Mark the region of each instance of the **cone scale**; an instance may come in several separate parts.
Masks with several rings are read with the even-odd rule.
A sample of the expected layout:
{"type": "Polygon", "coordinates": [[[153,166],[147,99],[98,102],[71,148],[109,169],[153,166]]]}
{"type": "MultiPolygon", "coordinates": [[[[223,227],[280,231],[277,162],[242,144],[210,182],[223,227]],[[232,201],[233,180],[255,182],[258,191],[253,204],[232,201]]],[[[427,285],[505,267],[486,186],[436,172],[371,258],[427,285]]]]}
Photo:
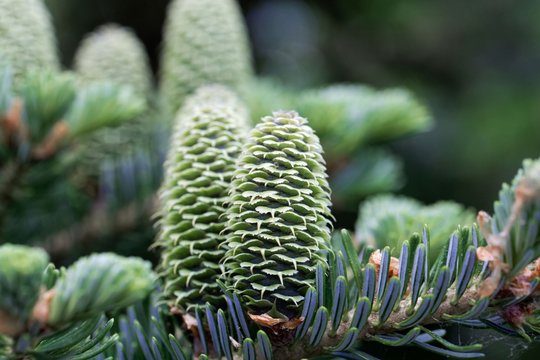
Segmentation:
{"type": "Polygon", "coordinates": [[[161,274],[165,281],[165,299],[169,306],[179,309],[182,313],[190,311],[194,306],[208,302],[220,307],[223,303],[223,294],[216,281],[223,272],[221,263],[225,250],[221,245],[224,239],[223,233],[226,223],[224,215],[229,189],[244,132],[242,125],[246,123],[245,112],[234,95],[222,86],[206,86],[198,91],[186,101],[177,118],[170,151],[165,164],[165,179],[160,194],[161,208],[160,233],[158,237],[158,246],[162,248],[161,274]]]}

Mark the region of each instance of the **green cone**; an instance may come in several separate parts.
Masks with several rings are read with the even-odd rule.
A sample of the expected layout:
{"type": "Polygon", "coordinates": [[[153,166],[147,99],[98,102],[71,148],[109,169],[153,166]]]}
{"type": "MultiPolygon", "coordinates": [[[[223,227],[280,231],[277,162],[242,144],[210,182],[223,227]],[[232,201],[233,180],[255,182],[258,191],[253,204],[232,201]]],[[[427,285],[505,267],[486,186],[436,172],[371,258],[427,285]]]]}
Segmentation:
{"type": "Polygon", "coordinates": [[[163,250],[161,268],[165,283],[164,291],[166,300],[170,306],[174,306],[183,311],[189,311],[193,305],[202,304],[208,301],[219,306],[224,299],[216,281],[222,272],[220,264],[225,251],[220,245],[223,241],[222,232],[226,224],[224,203],[228,198],[229,187],[235,168],[235,162],[241,150],[241,141],[247,121],[245,111],[232,93],[220,86],[205,86],[188,99],[177,117],[170,150],[165,165],[165,177],[160,196],[162,205],[158,244],[163,250]]]}
{"type": "Polygon", "coordinates": [[[29,70],[37,68],[42,69],[58,70],[60,66],[56,48],[56,41],[49,13],[41,0],[0,0],[0,62],[6,62],[12,66],[16,85],[29,70]]]}
{"type": "Polygon", "coordinates": [[[152,84],[152,78],[148,58],[143,46],[131,30],[114,24],[109,24],[101,27],[83,40],[75,56],[75,69],[81,80],[86,83],[109,81],[116,85],[129,86],[135,93],[143,98],[148,98],[151,92],[152,84]]]}
{"type": "Polygon", "coordinates": [[[181,105],[186,97],[202,85],[212,83],[219,83],[238,89],[253,73],[251,62],[251,57],[244,23],[235,0],[174,0],[169,7],[164,32],[164,44],[161,62],[160,87],[160,92],[165,101],[164,105],[173,115],[181,105]]]}
{"type": "Polygon", "coordinates": [[[270,312],[274,306],[278,313],[289,318],[298,316],[306,289],[314,284],[316,263],[320,258],[320,250],[324,249],[330,237],[330,190],[328,185],[325,165],[319,140],[304,118],[292,112],[277,112],[263,119],[252,132],[245,151],[239,161],[239,165],[234,177],[231,204],[227,212],[229,219],[227,244],[228,248],[225,262],[228,272],[228,283],[232,291],[241,295],[243,303],[254,313],[270,312]]]}

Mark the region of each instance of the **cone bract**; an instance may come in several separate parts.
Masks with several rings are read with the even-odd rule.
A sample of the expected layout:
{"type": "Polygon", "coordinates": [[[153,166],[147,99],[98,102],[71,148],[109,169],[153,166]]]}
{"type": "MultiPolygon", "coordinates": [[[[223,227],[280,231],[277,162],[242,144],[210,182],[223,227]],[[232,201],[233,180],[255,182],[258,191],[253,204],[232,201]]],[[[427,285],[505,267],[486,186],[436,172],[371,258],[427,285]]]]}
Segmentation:
{"type": "Polygon", "coordinates": [[[292,112],[275,112],[272,116],[264,117],[251,133],[246,149],[242,155],[232,184],[231,203],[228,209],[228,236],[226,244],[228,248],[225,260],[228,272],[228,282],[230,289],[240,295],[250,311],[257,313],[271,312],[290,317],[297,316],[307,288],[315,283],[315,268],[319,259],[321,250],[325,248],[330,236],[330,190],[328,185],[325,165],[319,140],[304,118],[292,112]]]}
{"type": "Polygon", "coordinates": [[[60,66],[56,48],[56,41],[49,13],[41,0],[0,0],[0,63],[6,62],[12,67],[16,84],[30,70],[38,68],[43,69],[58,70],[60,66]]]}
{"type": "Polygon", "coordinates": [[[236,0],[174,0],[169,7],[164,32],[164,44],[161,62],[160,91],[167,109],[174,114],[183,102],[186,96],[193,92],[201,85],[212,83],[219,83],[236,88],[251,76],[252,72],[251,57],[245,27],[236,0]]]}
{"type": "Polygon", "coordinates": [[[225,251],[221,246],[226,221],[223,215],[236,160],[241,150],[241,141],[247,121],[245,112],[232,93],[220,86],[205,86],[188,99],[178,115],[169,153],[165,165],[165,177],[161,192],[161,217],[158,244],[163,250],[161,267],[165,283],[164,291],[166,300],[170,305],[187,312],[194,304],[203,304],[207,301],[219,306],[222,302],[222,294],[216,281],[222,272],[220,264],[225,251]]]}

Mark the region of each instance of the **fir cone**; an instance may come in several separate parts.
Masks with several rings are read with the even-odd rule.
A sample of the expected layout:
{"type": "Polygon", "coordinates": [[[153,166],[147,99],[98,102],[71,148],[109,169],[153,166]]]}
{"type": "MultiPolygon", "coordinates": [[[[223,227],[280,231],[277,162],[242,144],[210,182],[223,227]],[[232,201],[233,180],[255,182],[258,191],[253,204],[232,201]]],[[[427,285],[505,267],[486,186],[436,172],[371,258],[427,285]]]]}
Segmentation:
{"type": "Polygon", "coordinates": [[[182,104],[187,95],[195,91],[199,86],[207,84],[220,83],[236,89],[246,81],[253,73],[251,62],[251,57],[244,23],[235,0],[174,0],[169,7],[164,32],[164,44],[161,62],[160,92],[167,108],[173,115],[182,104]]]}
{"type": "Polygon", "coordinates": [[[152,83],[152,78],[147,55],[142,44],[131,30],[115,24],[109,24],[101,27],[86,37],[82,42],[75,56],[75,70],[83,83],[110,81],[116,85],[129,86],[135,93],[143,98],[147,98],[151,95],[152,83]]]}
{"type": "Polygon", "coordinates": [[[165,165],[165,177],[160,194],[161,207],[160,231],[157,244],[163,249],[161,266],[165,284],[164,292],[166,301],[183,312],[189,311],[195,304],[203,304],[208,301],[220,307],[224,299],[216,281],[223,272],[220,263],[225,251],[221,246],[226,220],[223,216],[236,161],[241,149],[241,141],[247,121],[245,112],[234,95],[229,91],[220,86],[205,86],[189,98],[177,117],[170,150],[165,165]]]}
{"type": "MultiPolygon", "coordinates": [[[[146,114],[123,123],[119,127],[103,129],[91,135],[83,141],[72,155],[78,165],[77,170],[78,176],[86,181],[88,177],[93,178],[96,184],[99,180],[99,196],[112,207],[121,207],[135,200],[144,199],[158,187],[161,180],[162,155],[167,144],[162,139],[165,132],[164,126],[156,121],[157,115],[148,111],[146,114]]],[[[107,24],[98,29],[83,40],[75,56],[75,67],[79,80],[84,84],[110,82],[115,85],[128,87],[141,99],[150,102],[153,96],[152,76],[147,55],[143,46],[132,30],[113,24],[107,24]]]]}
{"type": "Polygon", "coordinates": [[[230,289],[240,295],[250,311],[256,314],[269,313],[274,317],[278,316],[290,318],[298,317],[307,287],[314,286],[316,265],[321,258],[321,251],[327,247],[331,231],[330,194],[320,141],[303,117],[292,111],[288,112],[275,112],[272,116],[264,117],[251,133],[247,146],[240,159],[238,169],[235,173],[231,194],[231,204],[228,210],[228,232],[226,244],[228,248],[225,259],[230,289]]]}
{"type": "Polygon", "coordinates": [[[26,73],[34,69],[40,69],[59,70],[60,65],[56,48],[56,41],[50,15],[41,0],[0,0],[0,64],[9,64],[13,71],[16,87],[26,73]]]}

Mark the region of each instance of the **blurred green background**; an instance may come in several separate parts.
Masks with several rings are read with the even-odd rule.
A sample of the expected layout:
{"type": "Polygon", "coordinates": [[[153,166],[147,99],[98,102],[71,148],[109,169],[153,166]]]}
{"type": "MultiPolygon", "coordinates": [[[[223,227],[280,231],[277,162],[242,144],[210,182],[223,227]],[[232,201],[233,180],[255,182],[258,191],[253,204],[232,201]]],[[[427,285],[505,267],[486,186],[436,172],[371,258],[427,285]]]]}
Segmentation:
{"type": "MultiPolygon", "coordinates": [[[[299,88],[342,82],[364,83],[379,88],[399,86],[409,88],[426,103],[434,115],[435,126],[431,131],[394,142],[391,147],[403,159],[407,180],[400,192],[428,203],[438,200],[455,200],[473,208],[490,210],[501,182],[510,180],[523,158],[540,156],[540,1],[478,0],[345,1],[245,0],[240,2],[248,25],[258,74],[279,78],[299,88]]],[[[63,64],[71,67],[74,53],[83,36],[104,23],[115,22],[133,29],[146,46],[153,69],[157,68],[163,23],[168,0],[46,0],[54,18],[63,64]]],[[[501,340],[497,335],[474,332],[476,340],[491,343],[487,350],[488,358],[535,358],[530,350],[526,355],[522,340],[501,340]]],[[[386,358],[411,358],[401,350],[382,355],[386,358]]],[[[452,336],[461,336],[459,328],[452,336]]]]}

